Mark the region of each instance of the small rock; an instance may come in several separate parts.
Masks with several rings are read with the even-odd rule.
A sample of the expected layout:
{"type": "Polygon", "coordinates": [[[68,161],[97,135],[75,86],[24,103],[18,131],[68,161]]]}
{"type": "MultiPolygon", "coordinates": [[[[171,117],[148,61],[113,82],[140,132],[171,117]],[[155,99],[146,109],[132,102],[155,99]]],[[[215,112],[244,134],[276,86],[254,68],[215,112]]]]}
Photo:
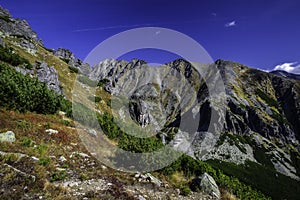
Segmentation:
{"type": "Polygon", "coordinates": [[[59,160],[60,162],[64,162],[68,160],[63,156],[60,156],[59,160]]]}
{"type": "Polygon", "coordinates": [[[67,114],[65,112],[61,111],[58,112],[59,116],[63,117],[67,114]]]}
{"type": "Polygon", "coordinates": [[[142,195],[138,195],[137,199],[140,200],[146,200],[142,195]]]}
{"type": "Polygon", "coordinates": [[[15,142],[16,139],[15,136],[14,132],[10,131],[5,132],[0,134],[0,142],[15,142]]]}
{"type": "Polygon", "coordinates": [[[56,170],[59,171],[66,171],[66,169],[64,168],[57,167],[56,170]]]}
{"type": "Polygon", "coordinates": [[[88,133],[94,136],[97,136],[97,132],[93,129],[89,129],[91,130],[88,130],[88,133]]]}
{"type": "Polygon", "coordinates": [[[81,152],[79,153],[78,154],[78,155],[84,158],[89,158],[89,155],[81,152]]]}
{"type": "Polygon", "coordinates": [[[50,135],[59,133],[57,132],[59,131],[52,129],[47,129],[48,130],[44,131],[50,135]]]}
{"type": "Polygon", "coordinates": [[[38,158],[34,156],[31,157],[33,161],[39,161],[39,158],[38,158]]]}

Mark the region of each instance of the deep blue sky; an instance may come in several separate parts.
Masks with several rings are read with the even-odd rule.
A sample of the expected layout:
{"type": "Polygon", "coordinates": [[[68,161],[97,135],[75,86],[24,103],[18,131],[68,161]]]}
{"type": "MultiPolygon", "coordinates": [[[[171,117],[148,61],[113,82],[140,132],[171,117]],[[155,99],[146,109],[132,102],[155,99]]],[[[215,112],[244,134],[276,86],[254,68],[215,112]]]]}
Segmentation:
{"type": "MultiPolygon", "coordinates": [[[[263,0],[245,1],[209,0],[205,1],[179,0],[65,0],[28,0],[24,1],[10,0],[2,0],[0,4],[9,10],[14,17],[26,19],[48,48],[55,48],[62,47],[67,48],[74,52],[77,57],[84,59],[91,50],[102,41],[115,34],[128,29],[146,26],[156,26],[168,28],[184,33],[199,42],[215,60],[220,58],[239,62],[249,66],[265,69],[270,69],[279,64],[286,62],[300,62],[300,56],[300,1],[294,0],[263,0]],[[224,25],[231,22],[231,26],[227,27],[224,25]]],[[[136,56],[149,62],[164,63],[176,58],[173,54],[147,50],[131,53],[124,57],[128,59],[136,56]]]]}

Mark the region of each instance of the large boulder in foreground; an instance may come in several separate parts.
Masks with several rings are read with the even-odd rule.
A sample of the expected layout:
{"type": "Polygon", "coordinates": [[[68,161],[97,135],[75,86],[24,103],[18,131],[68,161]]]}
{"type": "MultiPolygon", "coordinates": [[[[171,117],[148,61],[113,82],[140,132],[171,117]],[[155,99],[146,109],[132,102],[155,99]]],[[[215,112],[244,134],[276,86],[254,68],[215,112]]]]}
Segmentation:
{"type": "Polygon", "coordinates": [[[191,181],[190,186],[193,191],[198,191],[200,190],[218,199],[220,199],[220,192],[218,187],[214,179],[209,174],[205,173],[197,177],[191,181]]]}

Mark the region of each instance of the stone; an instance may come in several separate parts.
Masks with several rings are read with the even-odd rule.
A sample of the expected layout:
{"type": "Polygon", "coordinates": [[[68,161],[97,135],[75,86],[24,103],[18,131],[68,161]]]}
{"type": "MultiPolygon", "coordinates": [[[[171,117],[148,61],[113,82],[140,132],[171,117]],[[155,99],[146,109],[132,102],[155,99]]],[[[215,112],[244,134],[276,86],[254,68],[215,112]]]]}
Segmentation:
{"type": "Polygon", "coordinates": [[[47,129],[48,130],[44,131],[50,135],[59,133],[57,132],[59,131],[52,129],[47,129]]]}
{"type": "Polygon", "coordinates": [[[96,137],[97,135],[97,134],[96,130],[92,129],[89,129],[88,131],[89,135],[90,133],[91,135],[96,137]]]}
{"type": "Polygon", "coordinates": [[[37,50],[37,46],[31,41],[27,39],[22,39],[19,44],[20,44],[20,46],[24,48],[29,52],[36,52],[37,50]]]}
{"type": "Polygon", "coordinates": [[[87,154],[81,152],[79,153],[78,154],[78,155],[84,158],[88,158],[91,157],[87,154]]]}
{"type": "Polygon", "coordinates": [[[60,156],[59,160],[60,162],[64,162],[68,160],[63,156],[60,156]]]}
{"type": "Polygon", "coordinates": [[[29,38],[42,45],[43,45],[42,41],[38,38],[37,34],[31,28],[26,20],[16,19],[14,19],[6,9],[3,9],[0,5],[0,17],[1,15],[0,22],[0,30],[5,33],[9,35],[16,35],[25,38],[29,38]]]}
{"type": "Polygon", "coordinates": [[[220,199],[220,192],[218,187],[214,179],[209,174],[205,173],[198,177],[197,177],[191,181],[190,185],[192,190],[195,191],[201,190],[202,191],[210,195],[215,197],[216,198],[220,199]]]}
{"type": "Polygon", "coordinates": [[[137,198],[137,200],[146,200],[142,195],[138,195],[137,198]]]}
{"type": "Polygon", "coordinates": [[[15,137],[15,133],[11,131],[6,131],[8,132],[1,133],[0,136],[0,142],[15,142],[16,138],[15,137]]]}
{"type": "Polygon", "coordinates": [[[37,61],[33,67],[35,68],[30,70],[25,68],[17,67],[15,68],[16,70],[24,75],[28,74],[32,77],[36,77],[41,82],[46,83],[48,89],[52,90],[58,93],[59,94],[63,94],[63,93],[60,87],[60,83],[58,79],[58,74],[57,70],[53,67],[49,67],[46,62],[41,61],[37,61]],[[36,70],[36,74],[35,72],[36,70]]]}
{"type": "Polygon", "coordinates": [[[62,59],[69,65],[73,67],[78,69],[81,74],[88,75],[90,73],[91,69],[89,64],[87,63],[83,63],[80,59],[76,58],[75,57],[73,53],[70,50],[62,48],[58,48],[54,53],[54,55],[62,59]]]}
{"type": "Polygon", "coordinates": [[[48,88],[52,90],[53,90],[59,94],[62,94],[62,91],[60,87],[60,83],[58,79],[58,73],[54,67],[52,66],[48,66],[46,62],[37,62],[36,65],[36,71],[37,69],[36,75],[39,81],[47,84],[48,88]]]}
{"type": "Polygon", "coordinates": [[[145,180],[155,184],[155,185],[159,187],[162,186],[162,182],[160,180],[153,176],[149,173],[148,173],[146,174],[145,175],[145,180]]]}
{"type": "Polygon", "coordinates": [[[32,156],[31,159],[36,162],[39,161],[39,158],[38,158],[34,156],[32,156]]]}

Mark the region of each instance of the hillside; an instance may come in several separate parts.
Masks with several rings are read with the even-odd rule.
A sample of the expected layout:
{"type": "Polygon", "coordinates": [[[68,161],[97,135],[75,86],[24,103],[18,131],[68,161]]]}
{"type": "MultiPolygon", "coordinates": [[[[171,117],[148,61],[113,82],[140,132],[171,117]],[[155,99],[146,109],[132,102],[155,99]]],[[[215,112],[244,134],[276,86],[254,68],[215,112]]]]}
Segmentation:
{"type": "Polygon", "coordinates": [[[0,7],[0,131],[1,135],[0,139],[0,193],[1,199],[199,199],[213,199],[217,197],[224,199],[298,199],[300,192],[300,82],[295,75],[275,72],[267,73],[230,61],[218,60],[210,66],[179,59],[155,68],[148,66],[145,61],[135,59],[130,61],[107,59],[92,67],[80,60],[69,50],[62,48],[55,50],[46,48],[42,41],[25,20],[15,19],[4,9],[0,7]],[[217,183],[216,190],[208,189],[198,182],[205,172],[217,183]],[[135,155],[129,156],[126,152],[144,153],[153,152],[160,149],[167,149],[167,154],[160,154],[155,157],[142,156],[140,161],[135,155]],[[168,155],[176,155],[178,159],[166,166],[168,155]],[[5,139],[11,130],[15,135],[12,140],[5,139]],[[116,146],[125,151],[111,151],[110,146],[116,146]]]}

